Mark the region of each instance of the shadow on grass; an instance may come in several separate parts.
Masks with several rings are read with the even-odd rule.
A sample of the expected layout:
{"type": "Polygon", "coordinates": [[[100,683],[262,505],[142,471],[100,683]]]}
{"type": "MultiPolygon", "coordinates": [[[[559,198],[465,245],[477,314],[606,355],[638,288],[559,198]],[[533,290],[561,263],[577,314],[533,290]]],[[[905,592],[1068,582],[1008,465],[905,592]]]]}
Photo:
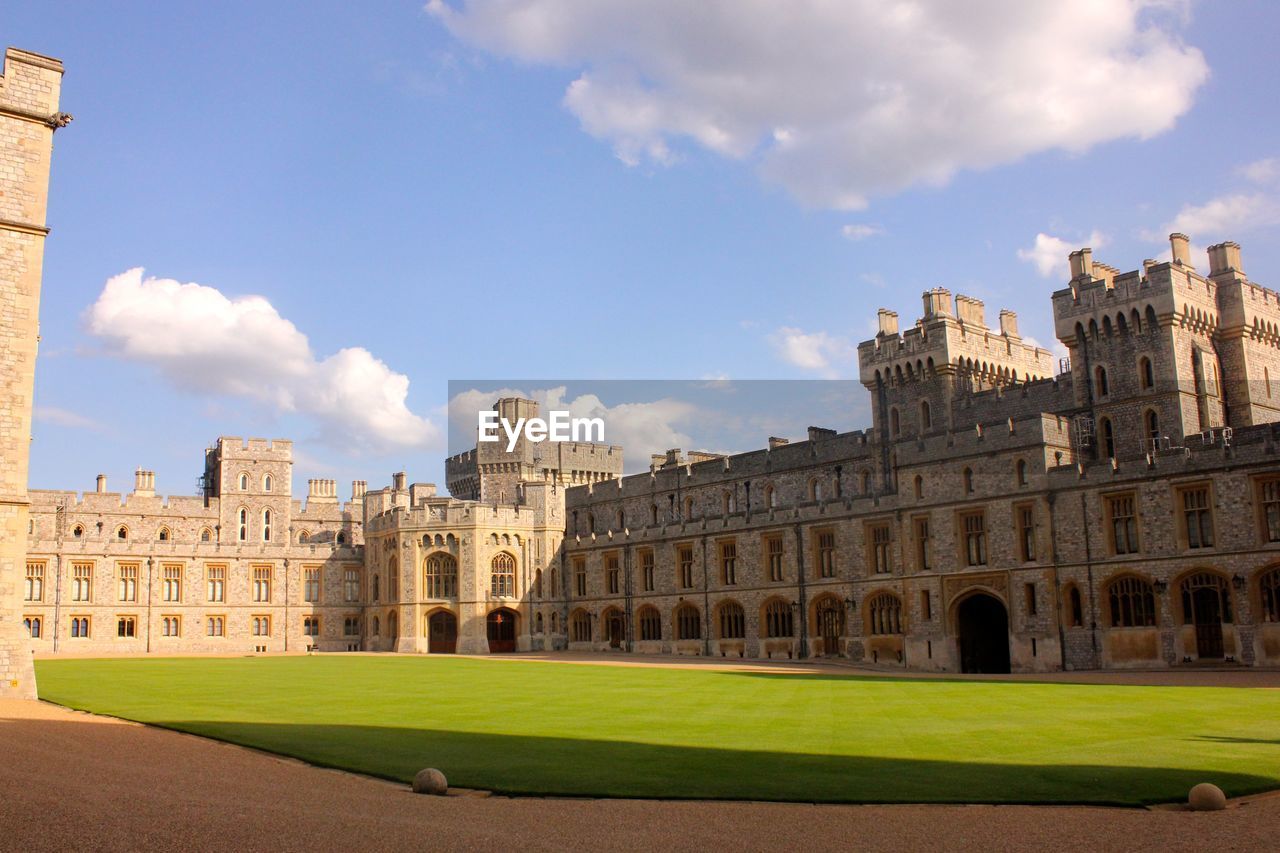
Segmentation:
{"type": "Polygon", "coordinates": [[[454,786],[511,794],[684,799],[722,799],[864,803],[1042,803],[1132,805],[1183,800],[1193,785],[1210,780],[1234,797],[1280,787],[1280,778],[1206,769],[1076,765],[1021,765],[768,752],[545,737],[532,737],[354,725],[276,724],[213,721],[163,721],[157,725],[294,757],[312,763],[405,782],[427,766],[441,768],[454,786]]]}

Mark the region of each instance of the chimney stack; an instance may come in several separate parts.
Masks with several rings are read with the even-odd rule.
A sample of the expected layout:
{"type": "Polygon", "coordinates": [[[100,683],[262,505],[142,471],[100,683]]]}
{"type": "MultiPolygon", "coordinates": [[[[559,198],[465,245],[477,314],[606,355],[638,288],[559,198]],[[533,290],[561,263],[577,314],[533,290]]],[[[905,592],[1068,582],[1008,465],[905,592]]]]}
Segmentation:
{"type": "Polygon", "coordinates": [[[1016,312],[1008,309],[1001,309],[999,316],[1000,328],[1001,334],[1007,337],[1015,339],[1020,339],[1016,312]]]}
{"type": "Polygon", "coordinates": [[[1172,260],[1174,264],[1184,266],[1191,267],[1190,248],[1190,239],[1187,235],[1176,232],[1169,235],[1172,252],[1172,260]]]}
{"type": "Polygon", "coordinates": [[[896,336],[899,332],[898,315],[896,312],[883,308],[878,311],[879,330],[878,334],[883,336],[888,335],[896,336]]]}
{"type": "Polygon", "coordinates": [[[358,501],[363,499],[367,490],[367,481],[359,480],[353,480],[351,488],[351,498],[353,502],[358,501]]]}
{"type": "Polygon", "coordinates": [[[107,478],[105,474],[98,474],[96,478],[96,493],[101,494],[106,493],[107,489],[107,478]]]}
{"type": "Polygon", "coordinates": [[[1092,249],[1087,247],[1070,253],[1069,257],[1071,277],[1073,281],[1077,279],[1085,278],[1092,280],[1093,273],[1092,264],[1092,249]]]}
{"type": "Polygon", "coordinates": [[[768,440],[768,446],[770,450],[789,444],[789,439],[780,437],[771,436],[768,440]]]}
{"type": "Polygon", "coordinates": [[[134,494],[138,496],[147,497],[153,497],[155,493],[154,490],[154,472],[138,468],[135,472],[135,485],[134,494]]]}
{"type": "Polygon", "coordinates": [[[936,316],[952,316],[952,299],[950,291],[944,288],[938,287],[923,293],[924,313],[925,318],[936,316]]]}
{"type": "Polygon", "coordinates": [[[1241,265],[1241,256],[1240,247],[1236,242],[1228,241],[1208,247],[1208,251],[1211,275],[1217,275],[1223,273],[1238,273],[1242,278],[1244,274],[1241,265]]]}
{"type": "Polygon", "coordinates": [[[308,502],[336,503],[337,499],[336,490],[336,481],[329,479],[309,479],[308,484],[308,502]]]}
{"type": "Polygon", "coordinates": [[[394,491],[406,491],[407,475],[404,471],[393,474],[392,487],[394,491]]]}

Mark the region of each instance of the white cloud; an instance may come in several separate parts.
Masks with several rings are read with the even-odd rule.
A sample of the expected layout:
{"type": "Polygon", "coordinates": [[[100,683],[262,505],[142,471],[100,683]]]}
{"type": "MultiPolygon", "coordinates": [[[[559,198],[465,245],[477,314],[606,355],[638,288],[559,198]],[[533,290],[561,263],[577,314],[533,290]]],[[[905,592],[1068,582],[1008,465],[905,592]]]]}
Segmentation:
{"type": "Polygon", "coordinates": [[[104,431],[103,425],[96,420],[72,411],[54,406],[36,405],[33,410],[33,419],[38,422],[68,428],[100,432],[104,431]]]}
{"type": "Polygon", "coordinates": [[[1031,247],[1017,250],[1016,254],[1019,259],[1033,264],[1042,277],[1064,279],[1069,277],[1070,270],[1068,257],[1071,252],[1083,247],[1098,248],[1106,245],[1107,239],[1102,233],[1095,230],[1082,241],[1073,242],[1041,232],[1037,234],[1034,243],[1031,247]]]}
{"type": "Polygon", "coordinates": [[[1259,228],[1280,224],[1280,203],[1272,193],[1264,191],[1229,194],[1217,197],[1198,205],[1186,205],[1157,232],[1148,232],[1145,236],[1153,241],[1166,239],[1167,233],[1180,232],[1195,238],[1200,245],[1230,239],[1238,234],[1259,228]]]}
{"type": "Polygon", "coordinates": [[[1200,51],[1181,42],[1186,15],[1169,14],[1167,0],[1062,0],[1051,4],[1016,0],[920,0],[912,3],[743,0],[597,0],[430,0],[426,7],[455,37],[489,52],[529,63],[565,68],[577,77],[566,88],[564,103],[589,134],[609,142],[623,161],[670,163],[684,140],[723,156],[754,163],[762,176],[811,206],[860,209],[870,196],[893,193],[910,186],[945,184],[958,170],[990,168],[1045,150],[1079,151],[1118,138],[1147,138],[1167,130],[1188,110],[1209,69],[1200,51]]]}
{"type": "Polygon", "coordinates": [[[865,224],[846,224],[841,228],[841,233],[845,238],[857,242],[875,236],[881,235],[885,233],[883,228],[877,225],[865,224]]]}
{"type": "Polygon", "coordinates": [[[840,375],[842,367],[846,367],[856,356],[856,347],[846,339],[823,331],[807,332],[795,327],[781,327],[768,336],[768,341],[780,357],[786,362],[802,369],[816,372],[828,378],[834,378],[840,375]]]}
{"type": "Polygon", "coordinates": [[[362,347],[345,348],[319,361],[313,354],[307,337],[260,295],[230,299],[211,286],[145,277],[140,267],[110,278],[86,315],[88,330],[105,344],[108,354],[153,366],[176,387],[195,393],[228,395],[254,400],[278,412],[295,412],[308,416],[317,426],[321,438],[336,447],[381,450],[429,446],[439,437],[436,426],[407,409],[408,377],[395,372],[362,347]]]}
{"type": "Polygon", "coordinates": [[[1256,183],[1268,183],[1280,177],[1280,158],[1266,158],[1244,165],[1238,169],[1238,173],[1250,181],[1256,183]]]}

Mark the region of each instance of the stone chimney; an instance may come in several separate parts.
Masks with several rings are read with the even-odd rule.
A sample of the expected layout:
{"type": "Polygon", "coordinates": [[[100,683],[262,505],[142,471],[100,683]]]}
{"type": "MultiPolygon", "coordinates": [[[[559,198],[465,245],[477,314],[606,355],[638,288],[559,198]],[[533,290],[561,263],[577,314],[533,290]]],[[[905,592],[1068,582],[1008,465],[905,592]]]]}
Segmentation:
{"type": "Polygon", "coordinates": [[[1208,247],[1208,252],[1210,268],[1210,275],[1216,275],[1224,273],[1236,273],[1243,277],[1240,246],[1236,242],[1228,241],[1208,247]]]}
{"type": "Polygon", "coordinates": [[[402,471],[393,474],[392,481],[392,489],[395,491],[404,491],[407,487],[407,473],[402,471]]]}
{"type": "Polygon", "coordinates": [[[1002,335],[1015,339],[1020,339],[1016,312],[1008,309],[1001,309],[999,316],[1000,330],[1002,335]]]}
{"type": "Polygon", "coordinates": [[[936,316],[952,316],[953,312],[952,303],[952,296],[949,290],[941,287],[937,287],[923,293],[924,317],[929,318],[936,316]]]}
{"type": "Polygon", "coordinates": [[[359,480],[353,480],[351,488],[351,497],[352,501],[362,500],[366,494],[367,488],[367,481],[359,480]]]}
{"type": "Polygon", "coordinates": [[[961,322],[981,328],[986,328],[984,305],[983,301],[976,298],[958,294],[956,298],[956,308],[958,316],[961,322]]]}
{"type": "Polygon", "coordinates": [[[1172,260],[1174,264],[1188,267],[1192,266],[1190,255],[1190,239],[1187,235],[1176,232],[1169,235],[1172,252],[1172,260]]]}
{"type": "Polygon", "coordinates": [[[1073,281],[1077,279],[1086,279],[1091,280],[1093,275],[1092,252],[1091,248],[1086,247],[1070,253],[1069,257],[1071,277],[1073,281]]]}
{"type": "Polygon", "coordinates": [[[1106,289],[1110,290],[1114,288],[1114,278],[1121,272],[1116,268],[1100,262],[1095,262],[1093,265],[1095,279],[1103,282],[1106,289]]]}
{"type": "Polygon", "coordinates": [[[1143,264],[1143,278],[1148,277],[1152,268],[1158,265],[1158,261],[1154,259],[1144,259],[1143,264]]]}
{"type": "Polygon", "coordinates": [[[107,476],[104,474],[98,474],[96,478],[96,493],[101,494],[106,493],[107,489],[107,476]]]}
{"type": "Polygon", "coordinates": [[[895,336],[899,333],[898,313],[881,307],[878,312],[879,335],[886,336],[895,336]]]}
{"type": "Polygon", "coordinates": [[[789,439],[780,437],[772,436],[768,438],[768,446],[770,450],[789,444],[789,439]]]}
{"type": "Polygon", "coordinates": [[[808,440],[812,442],[822,439],[834,437],[838,434],[834,429],[811,426],[808,429],[808,440]]]}
{"type": "Polygon", "coordinates": [[[135,472],[135,484],[134,495],[142,497],[152,497],[155,495],[154,486],[154,472],[145,470],[138,468],[135,472]]]}
{"type": "Polygon", "coordinates": [[[308,503],[316,502],[321,503],[337,503],[336,481],[329,479],[309,479],[308,484],[308,503]]]}

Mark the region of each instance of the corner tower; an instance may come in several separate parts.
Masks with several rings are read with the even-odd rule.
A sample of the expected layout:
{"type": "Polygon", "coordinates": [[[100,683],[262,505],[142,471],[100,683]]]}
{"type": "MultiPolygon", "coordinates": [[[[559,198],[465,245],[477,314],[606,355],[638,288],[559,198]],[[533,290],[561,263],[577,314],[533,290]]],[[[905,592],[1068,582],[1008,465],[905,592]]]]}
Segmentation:
{"type": "Polygon", "coordinates": [[[38,341],[38,314],[46,224],[47,199],[54,130],[66,125],[72,117],[58,111],[63,66],[59,60],[11,48],[6,50],[0,83],[0,697],[35,697],[35,684],[30,652],[20,621],[29,519],[28,475],[35,363],[38,341]]]}

